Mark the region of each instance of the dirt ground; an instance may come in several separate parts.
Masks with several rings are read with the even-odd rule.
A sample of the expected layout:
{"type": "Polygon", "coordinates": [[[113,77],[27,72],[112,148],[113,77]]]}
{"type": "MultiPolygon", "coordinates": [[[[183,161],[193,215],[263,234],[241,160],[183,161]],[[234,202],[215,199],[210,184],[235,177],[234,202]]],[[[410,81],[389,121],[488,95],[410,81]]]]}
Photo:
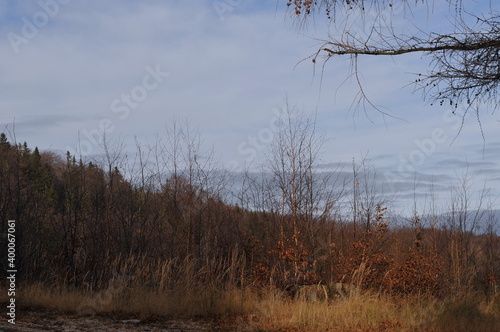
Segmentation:
{"type": "Polygon", "coordinates": [[[6,316],[0,318],[0,332],[7,332],[61,331],[68,331],[81,332],[85,331],[122,332],[142,331],[155,332],[171,332],[218,331],[234,331],[234,329],[225,328],[216,323],[204,321],[152,319],[145,320],[137,319],[124,319],[95,316],[88,316],[84,317],[76,315],[66,314],[63,315],[57,312],[37,311],[21,312],[16,318],[15,325],[8,323],[6,316]]]}

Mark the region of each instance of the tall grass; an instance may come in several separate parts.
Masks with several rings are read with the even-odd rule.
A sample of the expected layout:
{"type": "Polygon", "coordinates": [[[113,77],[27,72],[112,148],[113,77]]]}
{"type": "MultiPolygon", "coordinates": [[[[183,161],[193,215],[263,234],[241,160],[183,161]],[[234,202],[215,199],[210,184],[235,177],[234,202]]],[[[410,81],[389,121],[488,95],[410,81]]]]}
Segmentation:
{"type": "Polygon", "coordinates": [[[325,301],[309,302],[304,299],[294,299],[284,292],[272,287],[260,288],[248,283],[245,274],[244,257],[234,254],[231,258],[224,260],[211,259],[203,261],[187,260],[180,262],[176,260],[149,261],[143,257],[118,258],[110,264],[109,279],[101,278],[99,284],[86,280],[81,287],[67,286],[63,283],[48,285],[40,284],[20,285],[17,298],[22,308],[33,307],[43,307],[64,312],[85,315],[114,315],[143,318],[158,317],[197,318],[219,318],[239,324],[240,329],[260,331],[291,331],[295,330],[312,331],[500,331],[500,295],[487,300],[467,293],[451,299],[439,300],[431,296],[394,297],[377,293],[357,292],[345,297],[331,298],[325,301]]]}

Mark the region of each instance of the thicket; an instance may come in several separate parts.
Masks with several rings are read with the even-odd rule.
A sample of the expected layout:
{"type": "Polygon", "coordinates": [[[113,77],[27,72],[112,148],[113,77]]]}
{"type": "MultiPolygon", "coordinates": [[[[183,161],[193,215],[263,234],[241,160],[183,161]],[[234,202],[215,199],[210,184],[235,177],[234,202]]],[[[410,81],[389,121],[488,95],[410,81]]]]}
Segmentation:
{"type": "MultiPolygon", "coordinates": [[[[238,181],[231,181],[233,174],[221,171],[211,157],[201,152],[199,137],[186,126],[172,128],[165,143],[160,141],[146,149],[138,144],[135,161],[120,162],[120,148],[106,146],[101,162],[80,160],[68,153],[65,158],[49,151],[31,150],[27,144],[10,143],[4,133],[0,140],[0,234],[7,234],[7,220],[15,218],[18,277],[22,283],[100,291],[118,276],[140,279],[142,287],[155,291],[174,291],[189,274],[193,286],[214,285],[222,289],[229,283],[236,287],[275,288],[286,292],[301,285],[351,283],[363,289],[394,295],[431,294],[441,299],[461,292],[476,293],[491,296],[497,294],[500,278],[500,238],[495,231],[497,220],[492,217],[487,227],[478,228],[479,216],[484,221],[485,212],[457,202],[446,215],[414,214],[407,224],[396,223],[388,213],[389,203],[369,184],[368,169],[356,165],[351,174],[341,179],[332,172],[320,175],[314,169],[315,157],[320,148],[312,122],[288,118],[290,122],[277,135],[268,167],[259,174],[241,173],[238,181]],[[135,172],[124,172],[125,165],[133,165],[135,172]],[[351,214],[340,214],[341,208],[351,214]]],[[[0,271],[7,272],[6,261],[2,259],[0,271]]],[[[6,240],[2,237],[2,252],[6,252],[6,240]]]]}

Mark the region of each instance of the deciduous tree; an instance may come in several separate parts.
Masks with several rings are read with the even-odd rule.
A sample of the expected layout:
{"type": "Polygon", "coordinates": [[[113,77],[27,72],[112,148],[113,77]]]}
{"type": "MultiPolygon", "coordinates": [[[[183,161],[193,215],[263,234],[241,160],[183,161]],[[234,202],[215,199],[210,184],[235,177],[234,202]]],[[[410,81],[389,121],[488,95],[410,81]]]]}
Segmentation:
{"type": "Polygon", "coordinates": [[[416,53],[430,59],[430,65],[426,73],[418,73],[415,82],[430,102],[450,105],[456,108],[462,104],[466,110],[473,109],[479,114],[480,108],[486,105],[495,109],[499,106],[498,86],[500,81],[500,17],[494,3],[486,1],[471,8],[461,0],[289,0],[286,4],[294,21],[304,28],[314,18],[325,18],[330,28],[326,37],[321,38],[321,45],[310,57],[316,65],[321,59],[324,66],[329,60],[339,57],[350,57],[356,78],[360,86],[359,103],[369,102],[373,106],[365,94],[358,75],[358,62],[364,56],[400,56],[416,53]],[[414,12],[423,9],[429,21],[439,20],[442,29],[433,31],[436,26],[431,24],[429,28],[425,28],[414,12]],[[442,13],[435,14],[436,7],[447,6],[450,17],[443,17],[442,13]],[[444,28],[441,25],[448,21],[444,28]]]}

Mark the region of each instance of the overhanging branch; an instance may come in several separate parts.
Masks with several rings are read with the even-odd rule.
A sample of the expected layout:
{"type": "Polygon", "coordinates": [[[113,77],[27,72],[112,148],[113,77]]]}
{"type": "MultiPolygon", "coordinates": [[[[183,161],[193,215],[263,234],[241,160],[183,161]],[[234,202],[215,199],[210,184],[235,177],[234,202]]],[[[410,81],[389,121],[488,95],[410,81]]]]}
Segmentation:
{"type": "Polygon", "coordinates": [[[435,52],[448,50],[461,51],[471,51],[491,48],[500,49],[500,40],[489,40],[485,42],[469,43],[461,43],[453,45],[420,46],[411,47],[409,48],[377,49],[374,47],[357,48],[349,45],[336,42],[328,42],[324,44],[320,51],[327,52],[328,56],[339,55],[387,55],[392,56],[420,52],[435,52]],[[337,47],[337,49],[324,47],[326,45],[332,45],[337,47]]]}

